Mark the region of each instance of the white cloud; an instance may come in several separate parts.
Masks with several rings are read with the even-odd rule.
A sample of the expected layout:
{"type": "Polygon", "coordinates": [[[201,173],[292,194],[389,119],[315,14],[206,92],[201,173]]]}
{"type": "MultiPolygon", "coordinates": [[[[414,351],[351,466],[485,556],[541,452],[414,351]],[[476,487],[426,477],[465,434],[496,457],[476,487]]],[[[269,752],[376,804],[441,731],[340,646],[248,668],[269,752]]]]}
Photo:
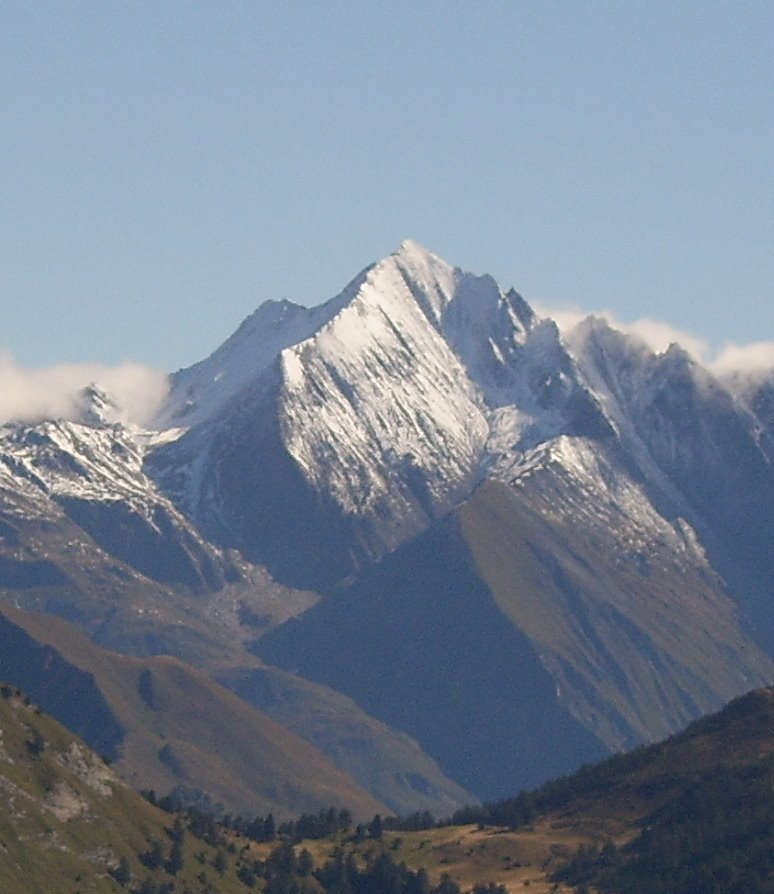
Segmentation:
{"type": "Polygon", "coordinates": [[[620,320],[611,311],[603,310],[588,311],[575,306],[565,306],[557,308],[551,308],[533,303],[537,313],[555,320],[562,333],[567,333],[585,318],[591,315],[604,319],[612,328],[639,337],[653,352],[662,353],[673,343],[677,343],[702,363],[707,363],[710,353],[709,346],[703,339],[658,320],[643,318],[627,323],[620,320]]]}
{"type": "Polygon", "coordinates": [[[90,384],[97,384],[112,396],[130,421],[142,424],[150,419],[166,394],[168,386],[166,374],[133,362],[125,362],[113,367],[91,364],[64,364],[43,368],[26,368],[18,365],[10,353],[0,350],[0,420],[37,421],[48,418],[72,418],[76,417],[79,393],[90,384]]]}
{"type": "Polygon", "coordinates": [[[537,302],[531,301],[530,303],[538,316],[549,318],[555,321],[563,334],[568,332],[590,315],[601,316],[610,321],[612,320],[612,315],[605,312],[595,312],[583,310],[575,306],[568,305],[555,308],[550,308],[537,302]]]}
{"type": "Polygon", "coordinates": [[[612,328],[638,337],[652,350],[657,353],[665,351],[672,342],[678,343],[716,375],[726,380],[729,385],[733,381],[736,388],[742,388],[745,382],[751,385],[767,376],[774,376],[774,342],[764,341],[741,345],[727,343],[717,352],[713,352],[708,343],[699,337],[657,320],[643,318],[630,323],[621,322],[611,311],[588,311],[575,306],[565,306],[553,308],[537,303],[532,304],[538,314],[555,320],[563,334],[571,338],[572,329],[590,315],[603,318],[612,328]]]}
{"type": "Polygon", "coordinates": [[[617,327],[639,337],[653,350],[658,353],[662,353],[673,343],[677,343],[697,359],[705,363],[710,352],[708,344],[701,338],[674,327],[664,322],[647,318],[642,318],[628,324],[617,323],[617,327]]]}
{"type": "Polygon", "coordinates": [[[711,365],[712,371],[719,375],[726,376],[737,374],[754,377],[774,371],[774,342],[757,342],[744,345],[726,344],[711,365]]]}

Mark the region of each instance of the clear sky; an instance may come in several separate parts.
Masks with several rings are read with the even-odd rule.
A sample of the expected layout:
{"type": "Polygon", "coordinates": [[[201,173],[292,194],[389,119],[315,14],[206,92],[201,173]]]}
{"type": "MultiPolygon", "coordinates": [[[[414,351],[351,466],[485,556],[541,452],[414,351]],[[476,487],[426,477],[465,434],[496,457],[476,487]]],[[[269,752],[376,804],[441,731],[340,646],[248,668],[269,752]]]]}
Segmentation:
{"type": "Polygon", "coordinates": [[[464,269],[488,273],[540,304],[611,310],[621,320],[652,317],[698,335],[718,349],[723,343],[774,340],[774,123],[774,2],[762,2],[387,2],[185,2],[0,0],[0,346],[30,367],[78,361],[113,364],[127,357],[167,371],[208,355],[263,299],[285,297],[311,304],[334,295],[365,265],[384,256],[409,236],[464,269]]]}

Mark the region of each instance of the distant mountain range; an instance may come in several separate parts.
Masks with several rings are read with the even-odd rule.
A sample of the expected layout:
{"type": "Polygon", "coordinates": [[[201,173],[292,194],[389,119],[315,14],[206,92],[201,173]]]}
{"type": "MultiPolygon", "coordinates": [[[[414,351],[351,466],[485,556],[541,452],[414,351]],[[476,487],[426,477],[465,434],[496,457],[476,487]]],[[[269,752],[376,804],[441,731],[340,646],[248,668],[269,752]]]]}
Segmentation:
{"type": "MultiPolygon", "coordinates": [[[[662,354],[591,317],[564,334],[515,292],[451,266],[413,242],[404,242],[394,254],[361,272],[339,295],[317,308],[267,301],[208,359],[171,376],[169,396],[147,429],[128,425],[112,397],[96,385],[83,392],[79,419],[7,424],[0,428],[0,592],[9,604],[66,619],[107,649],[141,658],[173,655],[191,693],[218,680],[247,703],[228,721],[230,728],[283,728],[287,751],[336,766],[344,801],[364,811],[367,798],[394,811],[451,811],[466,800],[499,797],[615,751],[667,736],[728,699],[774,680],[774,471],[774,374],[718,378],[675,344],[662,354]]],[[[37,637],[56,650],[65,627],[37,623],[37,637]]],[[[232,795],[211,792],[233,808],[232,795]]]]}

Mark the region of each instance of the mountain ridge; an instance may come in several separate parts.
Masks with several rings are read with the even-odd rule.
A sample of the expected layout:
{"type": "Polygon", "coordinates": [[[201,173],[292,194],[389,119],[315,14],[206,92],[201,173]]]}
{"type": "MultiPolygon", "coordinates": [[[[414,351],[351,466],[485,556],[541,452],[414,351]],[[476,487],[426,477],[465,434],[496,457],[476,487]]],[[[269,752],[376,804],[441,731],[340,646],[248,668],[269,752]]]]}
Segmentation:
{"type": "Polygon", "coordinates": [[[4,644],[1,679],[24,689],[37,703],[111,760],[114,770],[137,788],[154,789],[165,794],[176,788],[200,789],[213,800],[246,815],[272,813],[285,817],[334,805],[367,817],[384,807],[301,739],[192,668],[167,655],[141,659],[109,653],[93,645],[62,622],[5,607],[0,610],[0,635],[4,644]]]}

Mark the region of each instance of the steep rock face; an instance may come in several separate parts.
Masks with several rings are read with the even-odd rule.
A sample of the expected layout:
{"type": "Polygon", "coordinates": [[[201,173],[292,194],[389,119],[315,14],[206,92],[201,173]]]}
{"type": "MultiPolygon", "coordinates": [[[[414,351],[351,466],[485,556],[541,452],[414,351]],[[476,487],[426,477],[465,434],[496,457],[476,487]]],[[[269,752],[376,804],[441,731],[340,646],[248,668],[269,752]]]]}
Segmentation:
{"type": "MultiPolygon", "coordinates": [[[[207,531],[265,561],[280,574],[292,574],[292,566],[308,576],[292,582],[326,586],[350,574],[362,560],[379,556],[418,533],[468,495],[477,479],[479,460],[488,429],[473,386],[436,326],[455,286],[457,272],[428,254],[407,246],[399,253],[362,274],[339,297],[320,308],[318,328],[309,337],[281,349],[270,363],[264,364],[260,338],[254,345],[258,374],[206,422],[154,453],[149,466],[157,480],[207,531]]],[[[294,331],[274,340],[276,346],[288,341],[294,331]]]]}
{"type": "Polygon", "coordinates": [[[441,322],[445,338],[463,364],[480,397],[489,430],[484,462],[487,468],[496,467],[498,460],[563,434],[594,437],[604,441],[612,436],[613,432],[596,399],[582,383],[574,361],[568,352],[553,321],[538,319],[524,299],[513,290],[504,294],[491,278],[461,274],[453,299],[445,309],[441,322]]]}
{"type": "Polygon", "coordinates": [[[286,300],[265,302],[246,318],[233,334],[207,358],[170,376],[170,392],[150,426],[155,430],[183,430],[191,428],[218,414],[231,399],[260,376],[284,348],[298,343],[311,336],[353,298],[370,271],[370,266],[360,273],[340,295],[314,308],[305,307],[286,300]]]}
{"type": "Polygon", "coordinates": [[[580,346],[582,368],[616,409],[624,443],[629,439],[643,445],[664,475],[686,498],[699,515],[726,533],[742,524],[756,523],[768,516],[774,494],[774,483],[770,465],[760,447],[754,419],[712,375],[675,344],[663,354],[657,355],[605,325],[590,323],[585,325],[576,341],[580,346]]]}
{"type": "Polygon", "coordinates": [[[283,384],[280,411],[288,450],[316,490],[325,490],[348,514],[374,519],[377,553],[396,545],[389,537],[390,519],[400,520],[413,516],[438,517],[469,491],[486,435],[486,424],[461,365],[440,334],[425,318],[446,300],[454,278],[446,269],[419,270],[425,288],[420,292],[395,257],[372,269],[355,298],[312,338],[281,353],[283,384]],[[384,534],[379,538],[378,525],[385,522],[384,534]]]}
{"type": "Polygon", "coordinates": [[[352,570],[352,522],[326,492],[315,491],[285,447],[278,410],[279,386],[276,361],[260,378],[259,387],[247,388],[229,403],[228,411],[207,424],[192,430],[177,441],[157,448],[150,456],[146,467],[165,491],[213,542],[239,549],[246,558],[269,566],[273,575],[296,586],[313,587],[344,577],[352,570]]]}
{"type": "Polygon", "coordinates": [[[720,378],[723,383],[731,393],[735,395],[742,405],[752,413],[756,422],[756,439],[770,462],[774,462],[774,370],[759,370],[728,373],[720,378]]]}

